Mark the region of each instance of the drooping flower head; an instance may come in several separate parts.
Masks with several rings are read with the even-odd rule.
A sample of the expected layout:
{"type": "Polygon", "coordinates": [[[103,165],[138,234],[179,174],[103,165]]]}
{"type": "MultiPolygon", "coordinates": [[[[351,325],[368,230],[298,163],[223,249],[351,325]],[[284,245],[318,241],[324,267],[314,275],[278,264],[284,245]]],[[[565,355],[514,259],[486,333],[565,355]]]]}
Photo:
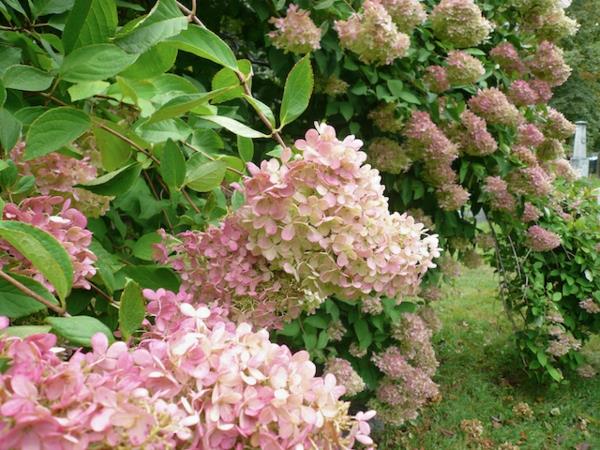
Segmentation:
{"type": "Polygon", "coordinates": [[[450,83],[448,79],[448,73],[445,67],[440,66],[436,65],[431,66],[427,67],[424,75],[423,80],[428,89],[436,93],[440,94],[450,89],[450,83]]]}
{"type": "Polygon", "coordinates": [[[366,387],[366,385],[358,373],[354,369],[350,363],[346,360],[341,358],[331,358],[325,363],[324,373],[334,375],[337,382],[345,387],[345,395],[351,397],[363,391],[366,387]]]}
{"type": "Polygon", "coordinates": [[[435,35],[438,39],[452,43],[455,47],[460,48],[476,47],[486,39],[494,27],[488,20],[484,18],[480,9],[472,0],[442,0],[433,10],[430,16],[433,30],[435,35]]]}
{"type": "Polygon", "coordinates": [[[493,61],[500,65],[500,66],[505,72],[521,74],[525,73],[526,69],[525,65],[520,56],[516,48],[510,42],[504,42],[494,47],[490,52],[490,56],[493,61]]]}
{"type": "Polygon", "coordinates": [[[338,34],[341,46],[357,54],[360,60],[366,64],[383,65],[390,65],[395,59],[404,57],[410,45],[410,38],[406,34],[399,31],[391,16],[380,2],[373,0],[365,0],[361,12],[353,15],[345,21],[340,20],[336,21],[334,26],[338,34]]]}
{"type": "Polygon", "coordinates": [[[271,40],[276,47],[285,51],[297,54],[304,54],[320,48],[321,31],[314,23],[310,17],[310,12],[300,9],[294,4],[290,4],[285,17],[279,18],[272,17],[269,22],[273,24],[276,29],[268,34],[271,40]]]}
{"type": "Polygon", "coordinates": [[[575,132],[575,125],[565,118],[563,114],[553,108],[549,107],[544,117],[543,131],[546,136],[560,140],[564,140],[570,138],[575,132]]]}
{"type": "Polygon", "coordinates": [[[537,225],[532,225],[527,232],[527,244],[533,251],[540,252],[544,252],[552,250],[561,245],[560,237],[557,234],[547,230],[537,225]]]}
{"type": "Polygon", "coordinates": [[[508,175],[507,180],[510,190],[517,194],[523,194],[530,195],[541,198],[545,197],[553,191],[552,180],[546,172],[539,166],[532,166],[514,171],[508,175]]]}
{"type": "Polygon", "coordinates": [[[568,80],[571,73],[571,68],[564,61],[563,51],[553,43],[546,41],[542,41],[539,45],[536,52],[527,62],[529,68],[534,75],[539,79],[546,82],[553,87],[561,85],[568,80]]]}
{"type": "Polygon", "coordinates": [[[517,144],[522,145],[527,147],[531,147],[535,148],[542,144],[545,140],[545,135],[533,124],[529,123],[525,123],[520,125],[518,129],[517,144]]]}
{"type": "Polygon", "coordinates": [[[506,182],[499,177],[495,176],[493,177],[486,177],[485,182],[484,190],[490,197],[490,205],[493,210],[505,212],[511,214],[515,212],[516,208],[516,201],[512,194],[508,190],[508,186],[506,182]]]}
{"type": "Polygon", "coordinates": [[[508,92],[508,97],[515,105],[520,106],[536,105],[539,101],[538,93],[529,85],[529,83],[523,80],[515,80],[511,85],[508,92]]]}
{"type": "Polygon", "coordinates": [[[396,142],[387,138],[376,138],[370,143],[367,151],[368,157],[367,161],[373,165],[373,167],[382,172],[393,174],[399,174],[407,171],[412,166],[412,161],[406,149],[396,142]]]}
{"type": "Polygon", "coordinates": [[[483,156],[491,154],[497,150],[498,146],[497,142],[488,130],[486,121],[470,111],[466,109],[461,115],[461,123],[467,132],[462,134],[460,148],[468,154],[476,156],[483,156]]]}
{"type": "Polygon", "coordinates": [[[524,210],[522,215],[522,219],[525,223],[538,221],[537,220],[543,215],[539,209],[529,202],[526,202],[524,206],[524,210]]]}
{"type": "Polygon", "coordinates": [[[402,120],[396,116],[396,104],[392,103],[382,103],[374,109],[369,112],[368,117],[380,131],[391,133],[397,133],[401,131],[404,125],[402,120]]]}

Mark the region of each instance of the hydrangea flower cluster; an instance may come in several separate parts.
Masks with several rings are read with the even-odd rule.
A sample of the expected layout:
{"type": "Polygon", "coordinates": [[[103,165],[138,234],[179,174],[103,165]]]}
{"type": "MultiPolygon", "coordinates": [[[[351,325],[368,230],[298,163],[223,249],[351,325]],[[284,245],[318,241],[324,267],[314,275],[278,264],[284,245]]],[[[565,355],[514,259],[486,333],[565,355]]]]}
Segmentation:
{"type": "Polygon", "coordinates": [[[476,83],[485,73],[484,67],[480,60],[463,51],[451,51],[446,59],[448,80],[453,85],[467,85],[476,83]]]}
{"type": "Polygon", "coordinates": [[[516,208],[516,201],[512,194],[509,192],[507,183],[499,177],[495,176],[493,177],[486,177],[485,182],[484,191],[487,192],[490,198],[490,205],[493,210],[505,212],[511,214],[515,212],[516,208]]]}
{"type": "Polygon", "coordinates": [[[331,75],[331,76],[320,82],[315,87],[318,91],[323,93],[329,96],[334,97],[345,94],[349,88],[349,84],[344,81],[335,75],[331,75]]]}
{"type": "Polygon", "coordinates": [[[600,305],[591,298],[587,299],[579,302],[579,307],[587,312],[587,313],[592,314],[599,314],[600,312],[600,305]]]}
{"type": "Polygon", "coordinates": [[[340,20],[336,21],[334,26],[338,34],[341,46],[357,54],[360,60],[365,64],[384,65],[390,65],[395,59],[404,57],[410,45],[410,37],[399,30],[386,9],[378,0],[366,0],[363,4],[361,13],[353,14],[349,19],[344,21],[340,20]]]}
{"type": "Polygon", "coordinates": [[[578,351],[581,347],[581,342],[573,337],[571,334],[566,332],[559,327],[555,327],[556,330],[550,334],[555,338],[550,340],[549,344],[546,350],[547,353],[557,358],[559,358],[567,354],[571,351],[578,351]]]}
{"type": "Polygon", "coordinates": [[[538,161],[536,156],[527,146],[521,145],[517,145],[512,148],[512,154],[522,163],[528,167],[534,167],[538,166],[538,161]]]}
{"type": "Polygon", "coordinates": [[[469,106],[472,111],[485,119],[489,124],[511,126],[516,127],[523,121],[523,117],[519,111],[508,99],[503,92],[496,88],[480,89],[477,94],[469,100],[469,106]]]}
{"type": "Polygon", "coordinates": [[[564,38],[575,35],[579,29],[579,25],[577,21],[567,16],[563,8],[556,5],[548,5],[548,8],[534,8],[525,15],[524,28],[535,32],[536,38],[550,41],[557,42],[564,38]]]}
{"type": "Polygon", "coordinates": [[[423,77],[424,82],[428,89],[436,93],[440,94],[450,89],[450,83],[448,77],[448,73],[445,67],[437,65],[434,65],[427,67],[425,73],[423,77]]]}
{"type": "MultiPolygon", "coordinates": [[[[9,203],[4,206],[3,219],[18,221],[32,225],[52,235],[63,247],[70,256],[73,267],[73,287],[87,289],[91,288],[89,280],[95,275],[96,271],[94,264],[96,257],[89,248],[92,240],[92,233],[86,229],[87,219],[80,211],[70,206],[71,201],[57,196],[41,196],[28,198],[18,205],[9,203]]],[[[31,277],[45,286],[53,293],[55,289],[36,268],[14,248],[4,241],[0,241],[0,250],[3,254],[0,258],[0,264],[14,273],[31,277]]]]}
{"type": "Polygon", "coordinates": [[[67,362],[56,357],[55,338],[52,334],[34,335],[24,339],[0,336],[0,354],[11,361],[9,369],[0,376],[0,440],[10,448],[22,448],[33,445],[69,450],[84,449],[93,446],[159,449],[172,448],[225,449],[248,447],[270,449],[301,447],[331,448],[331,442],[339,443],[339,448],[352,449],[356,441],[368,446],[373,444],[367,422],[375,412],[359,413],[354,417],[348,415],[349,404],[339,401],[345,389],[337,384],[334,376],[315,377],[316,368],[305,352],[291,353],[287,347],[271,343],[265,330],[253,332],[249,324],[236,325],[222,318],[219,311],[200,304],[194,307],[188,294],[146,290],[143,295],[150,300],[148,308],[156,320],[143,337],[138,347],[129,348],[122,341],[109,346],[105,335],[97,334],[92,339],[92,352],[86,354],[78,352],[67,362]]]}
{"type": "Polygon", "coordinates": [[[537,79],[533,79],[529,81],[529,86],[537,93],[538,99],[538,103],[547,103],[552,99],[553,95],[552,87],[545,81],[537,79]]]}
{"type": "Polygon", "coordinates": [[[565,156],[564,148],[560,140],[554,139],[547,139],[538,147],[537,152],[538,160],[543,161],[552,161],[565,156]]]}
{"type": "Polygon", "coordinates": [[[527,223],[530,222],[534,222],[538,220],[542,215],[541,211],[530,202],[526,202],[524,206],[522,217],[523,222],[527,223]]]}
{"type": "Polygon", "coordinates": [[[460,137],[460,146],[461,150],[468,154],[476,156],[483,156],[491,154],[497,150],[498,146],[497,142],[488,130],[486,121],[470,111],[466,109],[461,115],[461,123],[465,130],[460,137]]]}
{"type": "Polygon", "coordinates": [[[99,195],[75,186],[81,183],[89,182],[97,177],[97,168],[91,163],[90,156],[79,159],[55,152],[30,160],[24,160],[25,142],[20,142],[10,152],[11,159],[15,163],[20,174],[24,176],[34,176],[38,192],[43,195],[60,195],[72,201],[72,205],[88,216],[97,217],[104,215],[110,207],[111,197],[99,195]]]}
{"type": "Polygon", "coordinates": [[[488,20],[484,18],[480,9],[472,0],[442,0],[433,10],[430,17],[434,34],[438,39],[446,41],[453,44],[456,48],[462,48],[475,47],[484,41],[493,30],[493,26],[488,20]]]}
{"type": "Polygon", "coordinates": [[[324,374],[332,374],[335,378],[345,389],[345,395],[351,397],[363,391],[366,386],[362,379],[347,360],[340,358],[331,358],[325,363],[324,374]]]}
{"type": "Polygon", "coordinates": [[[382,172],[393,174],[399,174],[407,171],[412,166],[412,161],[407,150],[395,141],[387,138],[376,138],[370,143],[367,151],[368,157],[368,162],[372,164],[374,168],[382,172]]]}
{"type": "Polygon", "coordinates": [[[511,73],[524,74],[527,69],[519,54],[518,50],[510,42],[502,42],[502,43],[493,48],[490,52],[491,59],[498,64],[504,71],[511,73]]]}
{"type": "Polygon", "coordinates": [[[396,116],[396,105],[393,103],[385,103],[376,107],[376,108],[369,112],[368,117],[380,131],[391,133],[398,133],[403,129],[404,125],[401,119],[396,116]]]}
{"type": "Polygon", "coordinates": [[[552,181],[548,174],[539,166],[535,166],[519,169],[510,173],[507,178],[510,190],[516,194],[529,195],[540,198],[545,197],[553,191],[552,181]]]}
{"type": "Polygon", "coordinates": [[[569,161],[563,158],[559,158],[554,160],[546,162],[544,165],[545,170],[555,176],[570,181],[574,180],[578,178],[577,174],[569,161]]]}
{"type": "Polygon", "coordinates": [[[565,118],[563,114],[556,110],[550,107],[547,111],[543,118],[544,119],[543,130],[544,134],[548,137],[560,140],[564,140],[570,138],[575,132],[575,125],[565,118]]]}
{"type": "Polygon", "coordinates": [[[537,92],[531,87],[527,81],[521,80],[515,80],[511,85],[508,92],[508,98],[517,106],[525,106],[534,105],[539,102],[539,97],[537,92]]]}
{"type": "Polygon", "coordinates": [[[272,17],[269,22],[273,24],[276,29],[268,34],[275,47],[291,53],[300,54],[304,54],[320,48],[321,31],[314,23],[310,17],[310,12],[300,9],[294,4],[290,4],[285,18],[278,18],[272,17]]]}
{"type": "Polygon", "coordinates": [[[436,187],[436,195],[441,208],[450,211],[459,209],[469,200],[469,193],[456,182],[457,175],[452,168],[451,164],[458,156],[458,148],[456,144],[452,143],[432,120],[428,113],[415,110],[406,126],[404,132],[410,148],[416,159],[423,159],[427,180],[436,187]]]}
{"type": "Polygon", "coordinates": [[[382,5],[383,5],[390,15],[400,31],[407,34],[411,34],[416,27],[424,23],[427,18],[427,14],[420,0],[380,0],[382,5]]]}
{"type": "Polygon", "coordinates": [[[189,292],[201,292],[204,298],[216,300],[230,309],[233,314],[267,327],[280,326],[282,321],[268,322],[269,318],[292,319],[302,311],[314,309],[325,297],[335,294],[342,298],[355,299],[371,294],[398,298],[416,293],[421,278],[439,255],[437,236],[424,236],[424,227],[408,215],[390,214],[378,172],[364,163],[367,155],[359,150],[363,143],[351,136],[340,142],[331,126],[320,125],[306,133],[306,138],[295,142],[300,155],[293,159],[263,161],[260,167],[249,165],[250,176],[238,188],[244,195],[246,203],[224,221],[220,228],[211,227],[205,232],[187,232],[180,235],[181,243],[170,247],[177,252],[171,259],[163,247],[163,261],[170,260],[173,267],[181,273],[183,285],[189,292]]]}
{"type": "Polygon", "coordinates": [[[542,252],[550,251],[561,245],[560,237],[557,234],[547,230],[537,225],[532,225],[527,231],[527,244],[533,251],[542,252]]]}
{"type": "Polygon", "coordinates": [[[522,145],[527,147],[531,147],[535,148],[539,146],[545,141],[545,137],[543,133],[533,124],[529,123],[524,123],[518,127],[517,145],[522,145]]]}
{"type": "Polygon", "coordinates": [[[571,69],[564,61],[563,51],[553,43],[546,41],[542,41],[539,45],[535,53],[527,62],[529,69],[536,77],[554,87],[561,85],[568,79],[571,73],[571,69]]]}
{"type": "Polygon", "coordinates": [[[402,315],[402,321],[396,325],[392,335],[399,342],[399,346],[388,347],[385,351],[372,357],[373,362],[386,375],[378,387],[376,399],[369,402],[370,406],[377,407],[378,413],[385,422],[398,425],[417,417],[418,409],[428,402],[436,398],[439,394],[438,387],[431,379],[438,365],[431,343],[431,331],[417,314],[408,314],[402,315]]]}

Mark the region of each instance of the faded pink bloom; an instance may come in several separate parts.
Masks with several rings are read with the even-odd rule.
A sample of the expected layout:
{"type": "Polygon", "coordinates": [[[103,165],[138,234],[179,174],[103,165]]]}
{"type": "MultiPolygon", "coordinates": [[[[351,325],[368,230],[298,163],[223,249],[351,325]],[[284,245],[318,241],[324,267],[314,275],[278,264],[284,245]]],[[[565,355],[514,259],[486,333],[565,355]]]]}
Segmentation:
{"type": "Polygon", "coordinates": [[[588,313],[591,314],[596,314],[600,313],[600,305],[591,298],[587,299],[579,302],[579,304],[580,308],[584,310],[588,313]]]}
{"type": "Polygon", "coordinates": [[[516,170],[508,175],[507,180],[510,190],[517,194],[526,194],[542,198],[550,194],[553,190],[551,179],[545,171],[540,166],[535,166],[516,170]]]}
{"type": "Polygon", "coordinates": [[[537,92],[524,80],[516,80],[510,86],[508,94],[508,98],[517,106],[522,106],[535,105],[539,100],[537,92]]]}
{"type": "Polygon", "coordinates": [[[379,105],[368,113],[368,117],[379,130],[390,133],[397,133],[401,131],[404,125],[401,119],[396,116],[396,104],[392,103],[384,103],[379,105]]]}
{"type": "Polygon", "coordinates": [[[490,56],[493,61],[499,64],[502,69],[508,72],[513,72],[519,74],[525,74],[526,68],[516,48],[510,42],[504,42],[491,49],[490,56]]]}
{"type": "Polygon", "coordinates": [[[563,158],[559,158],[545,163],[544,167],[551,173],[555,176],[570,181],[572,181],[578,178],[577,174],[574,170],[570,162],[563,158]]]}
{"type": "Polygon", "coordinates": [[[363,4],[361,12],[353,14],[347,21],[337,20],[334,25],[339,37],[341,46],[357,54],[360,60],[366,64],[383,65],[390,65],[395,59],[404,57],[410,45],[410,38],[406,34],[399,31],[385,7],[378,0],[366,0],[363,4]]]}
{"type": "Polygon", "coordinates": [[[339,384],[345,387],[345,396],[352,397],[361,392],[367,387],[360,376],[353,368],[351,364],[347,360],[340,358],[330,358],[325,364],[324,373],[333,375],[339,384]]]}
{"type": "Polygon", "coordinates": [[[538,99],[538,103],[542,104],[548,102],[553,96],[552,88],[547,82],[537,79],[529,81],[529,86],[537,93],[538,99]]]}
{"type": "Polygon", "coordinates": [[[489,124],[511,126],[515,127],[523,122],[523,118],[518,110],[507,98],[501,91],[496,88],[489,88],[487,89],[479,90],[476,96],[472,97],[469,101],[469,106],[472,111],[485,119],[489,124]]]}
{"type": "Polygon", "coordinates": [[[467,85],[476,83],[485,73],[485,70],[480,60],[463,51],[451,51],[446,59],[447,67],[447,74],[449,82],[453,85],[467,85]]]}
{"type": "Polygon", "coordinates": [[[290,4],[285,18],[278,18],[272,17],[269,22],[273,24],[276,29],[267,34],[276,47],[285,51],[297,54],[304,54],[320,48],[321,31],[310,18],[310,12],[300,9],[296,4],[290,4]]]}
{"type": "Polygon", "coordinates": [[[547,139],[537,148],[537,155],[539,160],[546,162],[555,160],[559,158],[564,158],[565,154],[564,148],[560,140],[554,139],[547,139]]]}
{"type": "Polygon", "coordinates": [[[527,244],[533,251],[542,252],[550,251],[561,245],[560,236],[537,225],[534,225],[529,228],[527,232],[527,244]]]}
{"type": "Polygon", "coordinates": [[[526,202],[524,206],[524,210],[522,215],[522,219],[525,223],[537,221],[542,215],[541,211],[532,204],[530,202],[526,202]]]}
{"type": "Polygon", "coordinates": [[[546,82],[553,87],[561,85],[568,79],[571,73],[571,68],[565,63],[562,50],[551,42],[543,41],[539,45],[535,54],[527,62],[529,68],[536,77],[546,82]]]}
{"type": "Polygon", "coordinates": [[[554,42],[558,42],[562,39],[576,34],[580,26],[577,21],[567,16],[563,8],[555,7],[541,14],[536,11],[531,14],[527,15],[525,23],[525,29],[533,31],[538,39],[543,39],[554,42]]]}
{"type": "Polygon", "coordinates": [[[536,155],[526,146],[522,145],[518,145],[512,148],[512,153],[518,160],[524,164],[529,167],[534,167],[538,166],[538,161],[536,155]]]}
{"type": "Polygon", "coordinates": [[[484,191],[487,192],[490,198],[490,205],[493,210],[505,212],[511,214],[515,212],[516,208],[516,201],[512,194],[508,190],[508,186],[506,182],[499,177],[486,177],[485,182],[484,191]]]}
{"type": "Polygon", "coordinates": [[[428,89],[436,93],[440,94],[450,89],[450,83],[448,79],[448,74],[446,68],[438,65],[434,65],[426,68],[423,80],[428,89]]]}
{"type": "Polygon", "coordinates": [[[450,184],[441,187],[436,190],[436,196],[440,208],[446,211],[455,211],[460,209],[465,205],[466,205],[470,197],[469,191],[457,184],[450,184]]]}
{"type": "Polygon", "coordinates": [[[486,121],[468,110],[465,110],[461,115],[461,122],[466,131],[461,138],[461,150],[471,155],[478,156],[483,156],[491,154],[497,150],[498,146],[497,142],[488,130],[486,121]]]}
{"type": "Polygon", "coordinates": [[[543,117],[545,121],[543,127],[544,134],[548,137],[563,140],[570,138],[575,132],[575,125],[565,118],[563,114],[553,108],[549,107],[546,114],[543,117]]]}
{"type": "Polygon", "coordinates": [[[545,138],[544,134],[533,124],[528,123],[524,123],[518,127],[517,144],[523,146],[536,148],[544,142],[545,138]]]}
{"type": "MultiPolygon", "coordinates": [[[[89,281],[96,273],[94,265],[96,257],[89,249],[92,239],[92,233],[86,229],[87,223],[86,217],[78,210],[70,207],[70,200],[55,196],[40,196],[26,199],[19,205],[9,203],[4,206],[3,219],[17,221],[32,225],[52,235],[63,247],[70,256],[73,267],[73,287],[87,289],[91,288],[89,281]]],[[[50,291],[54,291],[54,287],[48,282],[36,268],[15,249],[4,241],[0,241],[0,250],[6,254],[0,258],[1,264],[16,273],[31,277],[46,286],[50,291]]]]}
{"type": "Polygon", "coordinates": [[[409,34],[418,26],[422,24],[427,18],[427,14],[420,0],[380,0],[382,4],[387,11],[398,28],[401,32],[409,34]]]}
{"type": "Polygon", "coordinates": [[[476,47],[486,39],[493,29],[493,25],[483,17],[482,13],[478,6],[471,0],[442,0],[433,10],[430,16],[433,30],[435,35],[438,39],[452,43],[455,47],[460,48],[476,47]]]}

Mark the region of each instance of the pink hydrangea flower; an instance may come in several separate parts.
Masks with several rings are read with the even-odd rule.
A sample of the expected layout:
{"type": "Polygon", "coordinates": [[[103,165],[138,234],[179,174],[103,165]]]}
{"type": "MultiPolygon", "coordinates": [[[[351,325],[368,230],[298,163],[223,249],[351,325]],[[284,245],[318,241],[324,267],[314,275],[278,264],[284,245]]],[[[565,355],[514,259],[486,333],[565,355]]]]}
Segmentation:
{"type": "Polygon", "coordinates": [[[587,299],[579,302],[579,304],[580,308],[586,311],[587,313],[592,314],[599,314],[600,312],[600,305],[591,298],[587,299]]]}
{"type": "Polygon", "coordinates": [[[487,129],[487,124],[485,120],[468,110],[465,110],[461,115],[461,122],[466,131],[461,137],[461,150],[469,154],[476,156],[485,156],[493,153],[498,149],[498,144],[492,135],[487,129]]]}
{"type": "Polygon", "coordinates": [[[532,88],[530,86],[527,81],[521,80],[515,80],[511,85],[508,92],[508,96],[511,101],[518,106],[522,106],[535,105],[539,100],[538,93],[532,88]]]}
{"type": "Polygon", "coordinates": [[[540,166],[535,166],[516,170],[508,175],[507,180],[510,190],[517,194],[526,194],[541,198],[545,197],[553,191],[552,180],[546,172],[540,166]]]}
{"type": "Polygon", "coordinates": [[[446,59],[448,80],[453,85],[467,85],[476,83],[485,73],[484,67],[480,60],[463,51],[451,51],[446,59]]]}
{"type": "Polygon", "coordinates": [[[512,194],[508,190],[508,184],[499,177],[495,176],[496,177],[486,177],[485,182],[484,191],[487,192],[490,198],[490,205],[493,210],[505,212],[511,214],[515,212],[516,208],[516,201],[512,194]]]}
{"type": "Polygon", "coordinates": [[[512,154],[522,163],[529,167],[535,167],[539,165],[536,155],[526,146],[522,145],[516,145],[512,150],[512,154]]]}
{"type": "Polygon", "coordinates": [[[360,60],[366,64],[383,65],[389,65],[396,59],[404,57],[410,45],[410,39],[408,35],[399,31],[385,7],[378,0],[366,0],[363,4],[361,12],[353,15],[347,20],[336,20],[334,27],[338,34],[341,46],[357,54],[360,60]]]}
{"type": "Polygon", "coordinates": [[[537,79],[529,80],[529,85],[536,93],[538,97],[538,103],[545,103],[549,102],[553,95],[552,87],[546,82],[542,80],[537,79]]]}
{"type": "MultiPolygon", "coordinates": [[[[40,196],[26,199],[19,205],[9,203],[4,206],[3,219],[18,221],[32,225],[52,235],[63,247],[70,256],[73,267],[73,287],[87,289],[91,288],[89,281],[96,273],[94,265],[96,257],[89,248],[92,240],[92,233],[86,229],[87,223],[86,217],[78,210],[70,207],[70,200],[55,196],[40,196]]],[[[54,291],[54,287],[47,281],[37,269],[15,249],[7,243],[0,241],[0,249],[6,254],[1,258],[2,266],[9,268],[12,272],[32,277],[39,282],[45,285],[50,291],[54,291]]]]}
{"type": "Polygon", "coordinates": [[[400,31],[409,34],[418,26],[424,23],[427,18],[427,14],[423,5],[419,0],[380,0],[381,3],[390,15],[400,31]]]}
{"type": "Polygon", "coordinates": [[[351,364],[347,360],[340,358],[331,358],[325,363],[324,373],[334,375],[336,379],[345,389],[345,395],[351,397],[363,391],[366,387],[365,383],[357,372],[353,368],[351,364]]]}
{"type": "Polygon", "coordinates": [[[553,108],[549,107],[544,117],[543,131],[546,136],[560,140],[564,140],[570,138],[575,132],[575,125],[565,118],[563,114],[553,108]]]}
{"type": "Polygon", "coordinates": [[[270,32],[268,36],[276,47],[285,51],[297,54],[304,54],[320,48],[321,31],[314,23],[310,17],[310,12],[300,9],[294,4],[290,4],[285,17],[281,18],[272,17],[269,22],[275,25],[275,30],[270,32]]]}
{"type": "Polygon", "coordinates": [[[536,77],[546,82],[551,86],[558,86],[563,84],[569,77],[571,73],[571,69],[564,61],[563,51],[553,43],[546,41],[542,41],[539,45],[536,52],[527,62],[529,68],[536,77]]]}
{"type": "Polygon", "coordinates": [[[436,189],[436,196],[440,208],[446,211],[457,211],[467,204],[470,197],[469,191],[457,184],[449,184],[436,189]]]}
{"type": "Polygon", "coordinates": [[[539,209],[529,202],[526,202],[524,206],[524,210],[522,215],[522,219],[525,223],[538,221],[537,220],[543,215],[539,209]]]}
{"type": "Polygon", "coordinates": [[[395,141],[387,138],[376,138],[370,143],[367,151],[368,157],[367,161],[373,165],[373,167],[382,172],[393,174],[399,174],[407,171],[413,163],[407,150],[395,141]]]}
{"type": "Polygon", "coordinates": [[[518,127],[518,132],[517,141],[518,145],[535,148],[542,144],[545,140],[545,136],[534,124],[528,123],[524,123],[518,127]]]}
{"type": "Polygon", "coordinates": [[[476,47],[486,39],[493,29],[493,25],[488,20],[484,18],[480,9],[472,0],[442,0],[433,10],[430,16],[433,30],[435,35],[438,39],[452,43],[455,47],[460,48],[476,47]]]}
{"type": "Polygon", "coordinates": [[[523,118],[518,110],[507,98],[501,91],[496,88],[489,88],[487,89],[479,90],[476,96],[472,97],[469,101],[469,107],[475,113],[481,116],[489,123],[494,125],[517,126],[523,122],[523,118]]]}
{"type": "Polygon", "coordinates": [[[533,251],[542,252],[550,251],[561,245],[560,237],[557,234],[547,230],[537,225],[534,225],[529,228],[527,232],[527,244],[533,251]]]}
{"type": "Polygon", "coordinates": [[[448,79],[448,73],[445,67],[434,65],[426,68],[423,80],[428,89],[436,93],[440,94],[450,89],[450,83],[448,79]]]}
{"type": "Polygon", "coordinates": [[[490,52],[490,56],[493,61],[500,65],[501,68],[507,72],[521,74],[525,73],[526,67],[517,50],[510,42],[504,42],[494,47],[490,52]]]}

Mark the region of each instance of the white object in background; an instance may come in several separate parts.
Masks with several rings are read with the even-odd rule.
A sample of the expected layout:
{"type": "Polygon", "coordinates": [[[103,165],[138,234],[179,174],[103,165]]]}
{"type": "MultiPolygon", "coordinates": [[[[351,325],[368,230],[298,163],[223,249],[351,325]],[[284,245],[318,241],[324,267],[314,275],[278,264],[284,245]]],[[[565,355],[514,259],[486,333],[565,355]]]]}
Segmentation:
{"type": "Polygon", "coordinates": [[[558,4],[559,6],[560,7],[564,9],[568,8],[572,3],[572,0],[559,0],[558,4]]]}
{"type": "Polygon", "coordinates": [[[589,176],[589,160],[587,156],[586,141],[587,143],[587,122],[583,121],[578,121],[576,124],[576,130],[575,134],[573,155],[571,159],[571,165],[579,177],[585,177],[589,176]]]}

